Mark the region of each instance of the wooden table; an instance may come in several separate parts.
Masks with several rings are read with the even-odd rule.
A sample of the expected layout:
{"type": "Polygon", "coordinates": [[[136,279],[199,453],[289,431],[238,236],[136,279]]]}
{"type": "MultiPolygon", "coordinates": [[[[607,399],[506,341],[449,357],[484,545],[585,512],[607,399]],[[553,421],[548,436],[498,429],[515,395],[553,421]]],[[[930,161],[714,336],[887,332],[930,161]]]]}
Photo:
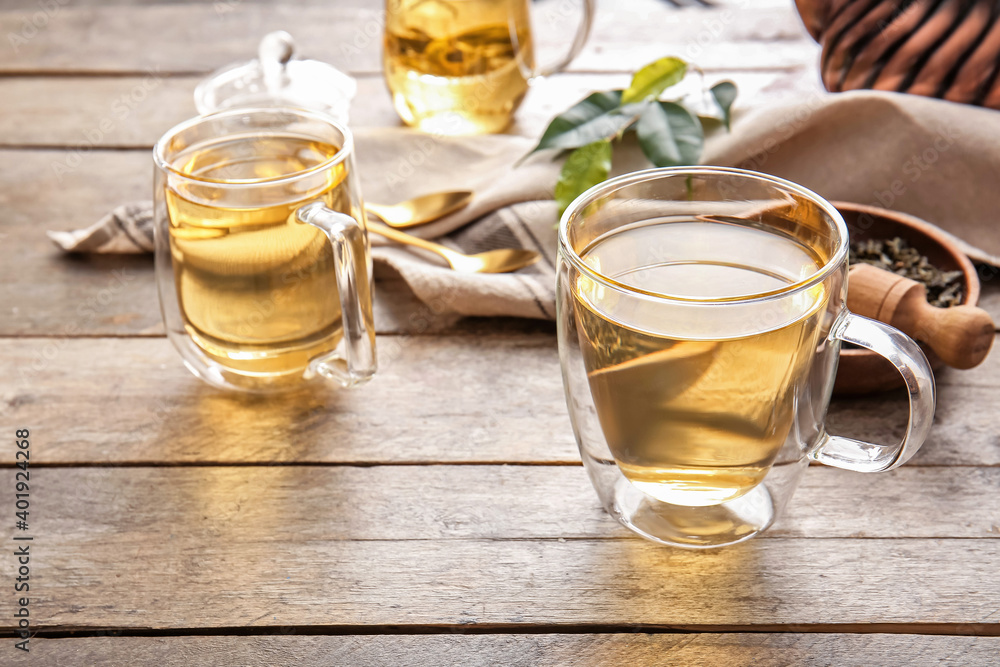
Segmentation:
{"type": "MultiPolygon", "coordinates": [[[[790,510],[765,537],[706,554],[663,548],[636,538],[603,513],[580,464],[563,401],[553,326],[545,322],[463,319],[430,311],[390,275],[378,281],[378,330],[391,355],[369,386],[305,399],[234,399],[202,384],[185,370],[163,335],[149,257],[61,257],[43,231],[85,226],[118,203],[150,196],[152,142],[171,125],[194,114],[191,91],[204,72],[251,55],[261,34],[277,27],[292,31],[308,55],[330,61],[357,75],[360,91],[352,113],[356,125],[397,125],[379,73],[379,12],[360,0],[320,4],[240,2],[121,6],[55,0],[4,4],[0,17],[0,419],[3,434],[0,664],[75,665],[587,664],[784,665],[999,664],[1000,636],[1000,353],[972,372],[941,372],[939,408],[931,438],[910,465],[892,473],[869,477],[821,467],[810,468],[790,510]],[[15,536],[30,535],[30,655],[15,649],[15,536]],[[14,529],[14,431],[31,431],[30,531],[14,529]]],[[[787,0],[732,1],[718,10],[674,9],[667,2],[604,3],[589,46],[570,69],[532,90],[511,132],[536,136],[551,115],[593,89],[625,85],[630,69],[675,52],[740,85],[742,106],[816,89],[816,47],[806,37],[787,0]]],[[[836,401],[831,428],[867,438],[893,438],[905,414],[903,396],[836,401]]],[[[995,281],[986,284],[986,306],[1000,316],[995,281]]]]}

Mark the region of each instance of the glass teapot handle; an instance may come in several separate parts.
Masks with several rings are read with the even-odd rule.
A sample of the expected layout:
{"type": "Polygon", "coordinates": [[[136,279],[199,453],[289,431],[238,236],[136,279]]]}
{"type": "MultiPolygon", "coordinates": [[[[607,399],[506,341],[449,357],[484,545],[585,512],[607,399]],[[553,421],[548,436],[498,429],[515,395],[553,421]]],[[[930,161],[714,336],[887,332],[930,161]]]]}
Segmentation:
{"type": "MultiPolygon", "coordinates": [[[[559,72],[569,65],[585,45],[590,33],[596,9],[596,0],[583,0],[583,15],[569,50],[562,58],[550,65],[543,67],[536,67],[525,73],[529,80],[547,76],[559,72]]],[[[511,25],[511,35],[517,47],[517,33],[511,25]]]]}
{"type": "Polygon", "coordinates": [[[325,233],[333,246],[334,268],[341,306],[344,349],[342,354],[338,351],[312,359],[306,372],[307,378],[317,374],[347,387],[365,382],[373,376],[377,368],[372,302],[372,269],[365,230],[359,222],[352,217],[329,209],[321,202],[313,202],[298,209],[295,215],[300,222],[317,227],[325,233]]]}

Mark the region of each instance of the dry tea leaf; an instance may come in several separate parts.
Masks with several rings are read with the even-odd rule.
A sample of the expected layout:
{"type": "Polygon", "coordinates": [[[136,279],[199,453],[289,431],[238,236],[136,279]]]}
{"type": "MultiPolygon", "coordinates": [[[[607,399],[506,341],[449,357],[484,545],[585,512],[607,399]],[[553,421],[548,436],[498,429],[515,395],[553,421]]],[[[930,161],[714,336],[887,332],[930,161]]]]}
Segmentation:
{"type": "Polygon", "coordinates": [[[927,291],[928,302],[933,306],[945,308],[962,304],[965,295],[961,271],[944,271],[930,263],[927,257],[922,255],[905,240],[899,237],[888,240],[871,239],[852,243],[850,249],[850,260],[851,264],[866,263],[916,281],[924,285],[927,291]]]}

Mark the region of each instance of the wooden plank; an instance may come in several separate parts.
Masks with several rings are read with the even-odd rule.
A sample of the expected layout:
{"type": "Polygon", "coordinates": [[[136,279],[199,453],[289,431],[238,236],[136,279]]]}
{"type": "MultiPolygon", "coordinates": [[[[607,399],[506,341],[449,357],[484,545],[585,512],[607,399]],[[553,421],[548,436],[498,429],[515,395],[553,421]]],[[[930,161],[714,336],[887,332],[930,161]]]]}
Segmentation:
{"type": "Polygon", "coordinates": [[[879,537],[883,536],[931,537],[940,536],[976,538],[1000,537],[1000,500],[996,499],[996,489],[1000,487],[1000,468],[951,468],[908,466],[874,477],[821,466],[809,468],[784,514],[764,536],[815,537],[879,537]]]}
{"type": "MultiPolygon", "coordinates": [[[[9,227],[6,219],[0,237],[0,335],[44,335],[67,336],[90,335],[164,335],[159,312],[151,258],[144,256],[65,256],[43,235],[46,228],[73,227],[60,224],[58,217],[45,219],[45,209],[62,198],[54,197],[37,202],[38,225],[9,227]]],[[[52,206],[56,208],[69,207],[72,203],[63,201],[52,206]]]]}
{"type": "MultiPolygon", "coordinates": [[[[408,466],[227,466],[108,468],[38,468],[46,462],[42,447],[33,444],[31,482],[31,525],[40,540],[51,534],[60,543],[120,535],[145,536],[156,542],[184,530],[177,523],[197,518],[213,530],[224,524],[250,541],[277,541],[292,544],[328,540],[433,540],[632,539],[632,535],[604,512],[582,466],[452,465],[408,466]]],[[[816,539],[857,538],[1000,539],[1000,468],[906,468],[881,475],[876,484],[871,477],[819,466],[808,470],[785,515],[759,539],[809,538],[816,539]]],[[[12,497],[15,474],[7,468],[0,477],[0,487],[12,497]]],[[[48,432],[44,426],[32,431],[39,445],[48,432]]]]}
{"type": "Polygon", "coordinates": [[[579,461],[563,399],[553,335],[514,336],[482,335],[454,339],[429,336],[380,339],[380,370],[373,381],[352,391],[318,389],[315,393],[254,400],[221,392],[201,383],[185,369],[166,339],[0,339],[0,377],[6,378],[0,408],[7,419],[38,427],[38,457],[49,462],[264,461],[370,462],[383,461],[579,461]]]}
{"type": "MultiPolygon", "coordinates": [[[[5,103],[5,112],[0,118],[0,146],[115,148],[150,147],[170,127],[196,114],[191,94],[200,78],[196,76],[150,77],[53,77],[0,77],[0,97],[5,103]]],[[[628,74],[560,74],[539,82],[531,88],[508,133],[529,137],[539,136],[551,118],[592,91],[626,87],[630,78],[628,74]]],[[[727,78],[735,81],[740,87],[739,107],[757,106],[809,90],[819,89],[818,77],[810,68],[800,70],[761,72],[725,71],[708,74],[707,81],[712,82],[727,78]]],[[[355,127],[384,127],[400,125],[381,75],[363,75],[358,78],[359,89],[352,106],[351,125],[355,127]]],[[[689,90],[700,84],[694,77],[685,88],[689,90]]]]}
{"type": "Polygon", "coordinates": [[[791,665],[836,665],[840,667],[915,664],[990,665],[1000,650],[1000,637],[939,636],[892,634],[715,633],[693,634],[635,634],[600,634],[381,636],[277,636],[104,637],[61,639],[31,639],[31,657],[12,652],[8,664],[126,665],[155,664],[164,667],[210,664],[220,667],[255,665],[326,667],[330,665],[422,667],[438,667],[442,665],[528,667],[603,666],[624,664],[722,667],[775,667],[791,665]]]}
{"type": "MultiPolygon", "coordinates": [[[[36,6],[0,13],[0,34],[5,35],[5,48],[0,50],[0,73],[130,72],[201,73],[254,56],[260,36],[273,29],[290,30],[304,55],[329,62],[346,71],[357,73],[379,73],[383,13],[374,7],[264,5],[234,1],[136,7],[71,7],[58,4],[54,10],[40,12],[36,6]]],[[[590,42],[571,67],[577,71],[631,71],[663,55],[678,54],[706,68],[783,69],[815,64],[819,49],[807,36],[792,6],[741,2],[722,11],[706,9],[673,10],[668,3],[646,0],[599,7],[590,42]]],[[[577,14],[552,1],[536,12],[534,24],[537,38],[546,54],[556,44],[565,49],[565,37],[577,14]]]]}
{"type": "Polygon", "coordinates": [[[193,91],[201,77],[148,75],[144,76],[105,77],[82,76],[78,77],[49,76],[43,77],[0,77],[0,95],[4,101],[4,113],[0,121],[0,145],[13,145],[51,147],[79,147],[90,150],[96,147],[135,147],[150,148],[165,131],[180,122],[197,114],[193,99],[193,91]]]}
{"type": "MultiPolygon", "coordinates": [[[[46,338],[0,339],[0,377],[8,378],[1,392],[0,412],[11,423],[39,427],[38,455],[47,462],[256,462],[385,463],[438,461],[457,462],[536,462],[576,464],[579,460],[565,408],[555,337],[550,334],[487,334],[447,337],[383,337],[380,342],[381,369],[372,383],[354,390],[254,400],[230,395],[206,386],[185,370],[166,339],[74,339],[46,338]]],[[[995,430],[996,377],[1000,354],[994,353],[980,369],[947,374],[954,379],[940,386],[936,424],[926,445],[908,465],[1000,465],[1000,443],[995,430]]],[[[890,443],[905,419],[905,396],[890,395],[835,401],[829,422],[831,432],[890,443]]]]}
{"type": "MultiPolygon", "coordinates": [[[[285,505],[271,505],[264,521],[249,526],[231,513],[221,517],[202,510],[187,515],[165,507],[162,520],[135,533],[94,532],[84,535],[38,522],[37,560],[31,562],[32,617],[36,628],[173,628],[329,626],[348,631],[364,626],[495,626],[514,630],[540,625],[595,625],[627,628],[741,629],[850,624],[889,624],[917,633],[923,624],[943,632],[986,634],[998,633],[1000,540],[857,539],[761,539],[714,552],[695,552],[667,548],[636,538],[616,540],[461,540],[345,541],[328,534],[317,540],[274,540],[291,516],[321,533],[329,512],[299,518],[297,501],[285,505]]],[[[204,509],[211,508],[212,488],[194,490],[204,509]]],[[[0,563],[0,575],[13,581],[13,558],[0,563]]],[[[94,517],[80,512],[74,522],[87,525],[94,517]]],[[[148,505],[152,496],[135,498],[137,510],[148,505]]],[[[11,617],[0,620],[0,631],[11,632],[11,617]]],[[[4,541],[9,544],[11,528],[4,527],[4,541]]],[[[246,498],[259,492],[246,488],[246,498]]]]}

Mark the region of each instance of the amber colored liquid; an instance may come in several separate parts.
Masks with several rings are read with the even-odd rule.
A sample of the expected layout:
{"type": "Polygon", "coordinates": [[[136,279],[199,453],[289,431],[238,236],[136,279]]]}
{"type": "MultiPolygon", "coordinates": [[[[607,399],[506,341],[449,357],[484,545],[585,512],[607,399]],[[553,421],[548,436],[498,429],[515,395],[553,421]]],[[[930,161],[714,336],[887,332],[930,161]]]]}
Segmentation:
{"type": "MultiPolygon", "coordinates": [[[[749,317],[738,336],[678,335],[672,331],[697,331],[699,323],[634,310],[616,312],[613,294],[582,276],[576,290],[578,326],[591,390],[603,432],[620,470],[634,485],[662,502],[703,507],[743,496],[763,480],[793,426],[796,383],[802,380],[815,352],[825,297],[821,286],[811,288],[756,323],[749,317]],[[778,326],[767,330],[764,321],[778,326]]],[[[697,298],[758,294],[781,288],[814,272],[821,265],[806,248],[789,238],[763,231],[704,222],[663,224],[626,231],[589,248],[583,259],[594,267],[635,267],[631,254],[643,252],[653,241],[694,260],[628,268],[614,276],[618,281],[647,291],[697,298]],[[698,247],[709,239],[712,245],[732,243],[746,259],[744,263],[711,263],[698,261],[698,247]]]]}
{"type": "Polygon", "coordinates": [[[180,183],[167,188],[166,197],[176,290],[187,333],[203,352],[226,368],[243,375],[267,377],[301,373],[312,358],[331,352],[342,338],[341,313],[330,242],[320,229],[296,221],[294,212],[305,203],[322,199],[331,209],[350,214],[350,200],[345,181],[348,172],[342,163],[310,178],[306,187],[301,179],[278,185],[267,185],[265,180],[294,174],[323,163],[337,153],[338,146],[293,136],[256,137],[220,140],[183,153],[171,166],[182,173],[216,182],[180,183]],[[225,193],[226,205],[218,204],[220,183],[259,183],[258,187],[243,185],[238,192],[225,193]]]}
{"type": "Polygon", "coordinates": [[[388,15],[384,45],[384,71],[397,113],[406,123],[428,132],[452,135],[498,132],[506,127],[525,93],[534,63],[527,0],[387,0],[388,15]]]}

